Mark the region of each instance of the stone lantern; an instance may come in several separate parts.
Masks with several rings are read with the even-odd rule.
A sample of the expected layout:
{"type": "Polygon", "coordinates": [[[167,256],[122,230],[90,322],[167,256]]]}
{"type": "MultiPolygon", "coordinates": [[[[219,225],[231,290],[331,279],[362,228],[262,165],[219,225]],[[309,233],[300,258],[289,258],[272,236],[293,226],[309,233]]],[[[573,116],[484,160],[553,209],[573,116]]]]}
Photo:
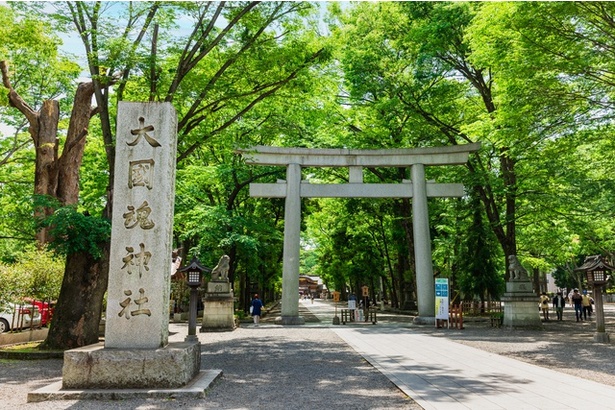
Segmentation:
{"type": "Polygon", "coordinates": [[[211,270],[202,266],[197,258],[193,257],[190,264],[178,270],[180,272],[184,272],[186,275],[186,281],[191,290],[190,293],[189,319],[188,334],[185,339],[187,341],[197,341],[196,330],[197,309],[198,297],[198,289],[202,284],[202,278],[203,272],[211,270]]]}
{"type": "Polygon", "coordinates": [[[575,269],[575,271],[584,271],[586,275],[588,286],[592,286],[596,309],[596,332],[594,335],[594,341],[602,343],[609,343],[609,336],[605,329],[604,312],[602,298],[602,287],[606,285],[610,278],[607,273],[615,270],[615,268],[604,261],[601,255],[587,256],[582,266],[575,269]]]}

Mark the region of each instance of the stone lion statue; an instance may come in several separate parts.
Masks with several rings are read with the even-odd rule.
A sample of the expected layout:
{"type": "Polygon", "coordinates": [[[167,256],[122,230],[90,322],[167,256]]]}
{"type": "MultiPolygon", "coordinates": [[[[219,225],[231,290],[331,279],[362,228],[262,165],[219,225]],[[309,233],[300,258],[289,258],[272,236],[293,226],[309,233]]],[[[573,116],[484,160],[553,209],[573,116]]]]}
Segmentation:
{"type": "Polygon", "coordinates": [[[510,280],[528,280],[528,273],[526,269],[522,266],[518,259],[516,255],[509,255],[508,259],[509,263],[508,269],[510,274],[510,280]]]}
{"type": "Polygon", "coordinates": [[[213,269],[211,273],[212,279],[217,280],[228,280],[228,275],[230,259],[229,255],[223,255],[220,259],[218,263],[213,269]]]}

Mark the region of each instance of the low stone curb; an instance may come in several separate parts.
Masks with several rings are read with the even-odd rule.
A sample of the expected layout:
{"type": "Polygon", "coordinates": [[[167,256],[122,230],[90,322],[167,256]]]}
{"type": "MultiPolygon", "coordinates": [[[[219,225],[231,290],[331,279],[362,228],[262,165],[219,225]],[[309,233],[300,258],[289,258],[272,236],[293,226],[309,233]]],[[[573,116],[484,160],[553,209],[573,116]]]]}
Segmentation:
{"type": "Polygon", "coordinates": [[[13,360],[31,360],[54,359],[62,359],[64,355],[64,351],[52,351],[44,352],[46,351],[34,352],[23,352],[7,350],[0,350],[0,359],[13,360]]]}

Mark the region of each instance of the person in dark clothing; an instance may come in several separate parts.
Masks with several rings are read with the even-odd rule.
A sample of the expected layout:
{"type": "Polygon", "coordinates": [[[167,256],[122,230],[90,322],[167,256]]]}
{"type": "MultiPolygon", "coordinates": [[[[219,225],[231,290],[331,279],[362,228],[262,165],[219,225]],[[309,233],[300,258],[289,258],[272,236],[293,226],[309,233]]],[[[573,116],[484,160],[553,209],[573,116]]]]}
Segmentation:
{"type": "Polygon", "coordinates": [[[583,316],[583,312],[582,301],[583,299],[581,294],[579,293],[578,289],[574,289],[573,293],[571,297],[571,301],[574,305],[576,320],[578,322],[583,319],[582,314],[583,316]]]}
{"type": "Polygon", "coordinates": [[[558,293],[554,296],[552,301],[554,309],[556,312],[557,316],[557,320],[559,321],[563,320],[563,310],[565,306],[566,302],[565,298],[563,297],[562,292],[556,292],[558,293]]]}
{"type": "Polygon", "coordinates": [[[252,314],[255,326],[259,326],[260,317],[262,312],[263,304],[261,300],[259,298],[258,294],[255,294],[251,304],[252,309],[251,310],[251,314],[252,314]]]}

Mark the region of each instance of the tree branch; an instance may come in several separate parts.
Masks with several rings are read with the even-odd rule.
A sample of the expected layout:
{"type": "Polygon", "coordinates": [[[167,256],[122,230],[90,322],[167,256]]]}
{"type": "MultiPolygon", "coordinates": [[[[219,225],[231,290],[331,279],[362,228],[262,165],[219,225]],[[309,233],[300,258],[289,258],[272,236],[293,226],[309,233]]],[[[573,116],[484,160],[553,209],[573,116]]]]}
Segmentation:
{"type": "MultiPolygon", "coordinates": [[[[315,53],[300,66],[298,67],[284,79],[279,81],[276,86],[259,95],[255,98],[236,114],[210,133],[210,137],[218,133],[232,125],[235,121],[253,108],[257,103],[274,94],[281,88],[295,78],[301,70],[302,70],[309,64],[317,59],[325,50],[321,49],[315,53]]],[[[205,141],[205,137],[203,140],[194,143],[178,156],[178,162],[184,159],[194,151],[199,146],[205,141]]]]}
{"type": "Polygon", "coordinates": [[[38,123],[39,114],[30,107],[25,101],[13,88],[10,82],[10,77],[8,71],[8,65],[6,61],[0,61],[0,69],[2,77],[2,82],[5,88],[9,89],[8,97],[11,105],[19,110],[27,119],[30,125],[29,131],[34,141],[35,145],[37,145],[38,123]]]}
{"type": "MultiPolygon", "coordinates": [[[[183,79],[192,68],[208,54],[241,19],[245,15],[251,10],[259,4],[258,0],[250,3],[245,7],[223,28],[215,39],[209,44],[205,46],[204,42],[210,31],[210,27],[198,38],[190,51],[185,53],[178,64],[178,69],[174,79],[167,93],[166,102],[171,102],[177,89],[183,79]],[[200,50],[198,55],[195,53],[200,50]]],[[[222,2],[216,11],[210,22],[210,26],[216,21],[224,6],[224,2],[222,2]]],[[[196,27],[191,36],[197,37],[197,31],[196,27]]]]}

